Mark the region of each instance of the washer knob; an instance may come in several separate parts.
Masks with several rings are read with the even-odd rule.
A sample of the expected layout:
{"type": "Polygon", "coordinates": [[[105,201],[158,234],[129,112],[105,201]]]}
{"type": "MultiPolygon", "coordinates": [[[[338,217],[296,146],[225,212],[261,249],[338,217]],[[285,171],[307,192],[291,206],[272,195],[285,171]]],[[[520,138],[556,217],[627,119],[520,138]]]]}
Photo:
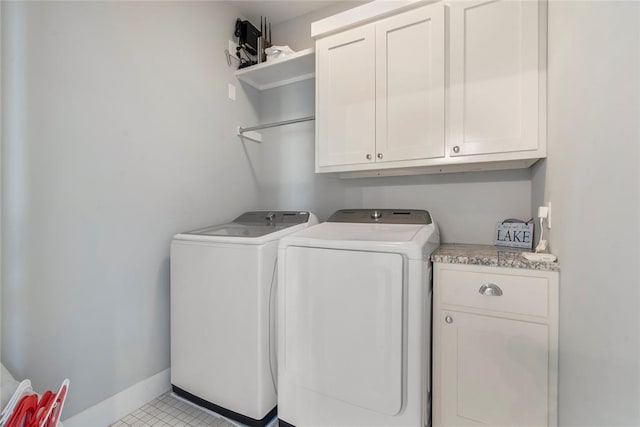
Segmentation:
{"type": "Polygon", "coordinates": [[[264,218],[270,222],[274,222],[273,221],[275,218],[275,214],[273,212],[269,212],[264,218]]]}
{"type": "Polygon", "coordinates": [[[371,218],[377,220],[382,216],[382,212],[375,210],[374,211],[371,215],[371,218]]]}

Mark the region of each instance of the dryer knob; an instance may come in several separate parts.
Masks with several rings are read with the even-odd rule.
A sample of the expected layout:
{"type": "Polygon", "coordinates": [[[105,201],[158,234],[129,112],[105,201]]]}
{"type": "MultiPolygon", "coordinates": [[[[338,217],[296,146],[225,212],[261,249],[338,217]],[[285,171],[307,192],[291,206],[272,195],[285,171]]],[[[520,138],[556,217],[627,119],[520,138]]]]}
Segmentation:
{"type": "Polygon", "coordinates": [[[269,221],[270,222],[272,222],[275,218],[275,214],[271,212],[269,212],[265,217],[265,219],[269,221]]]}

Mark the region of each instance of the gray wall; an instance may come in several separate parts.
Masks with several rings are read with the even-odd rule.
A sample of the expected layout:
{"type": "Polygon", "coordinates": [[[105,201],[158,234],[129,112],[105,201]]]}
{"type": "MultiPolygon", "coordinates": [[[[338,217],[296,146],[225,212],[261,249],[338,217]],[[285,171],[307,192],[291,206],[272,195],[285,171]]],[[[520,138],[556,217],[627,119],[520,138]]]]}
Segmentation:
{"type": "Polygon", "coordinates": [[[639,148],[640,144],[640,3],[633,1],[618,2],[606,1],[551,1],[549,6],[548,99],[548,130],[549,152],[547,161],[533,169],[533,208],[548,200],[553,203],[550,239],[551,248],[561,261],[559,400],[560,425],[591,426],[640,425],[640,282],[639,278],[640,190],[639,148]]]}
{"type": "Polygon", "coordinates": [[[232,5],[215,2],[2,2],[3,132],[2,196],[3,216],[2,360],[17,378],[30,377],[38,390],[55,388],[66,375],[72,380],[65,418],[169,367],[169,242],[173,233],[229,220],[242,211],[256,207],[258,186],[249,161],[257,148],[241,146],[234,134],[236,124],[257,122],[255,91],[251,93],[252,104],[241,90],[236,103],[227,100],[227,83],[237,81],[223,56],[237,15],[232,5]]]}

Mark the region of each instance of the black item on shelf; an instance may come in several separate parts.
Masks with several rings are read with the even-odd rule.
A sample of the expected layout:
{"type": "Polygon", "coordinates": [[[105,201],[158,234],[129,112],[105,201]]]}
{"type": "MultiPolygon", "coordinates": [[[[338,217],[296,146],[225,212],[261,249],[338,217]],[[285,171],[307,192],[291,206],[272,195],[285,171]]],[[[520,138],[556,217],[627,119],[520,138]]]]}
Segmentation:
{"type": "Polygon", "coordinates": [[[242,61],[238,67],[238,69],[242,69],[245,68],[258,64],[256,61],[242,61]]]}
{"type": "Polygon", "coordinates": [[[247,20],[243,21],[239,19],[236,22],[235,34],[239,39],[239,45],[243,47],[246,51],[252,55],[256,55],[258,51],[258,40],[262,35],[260,31],[247,20]]]}
{"type": "Polygon", "coordinates": [[[239,61],[239,64],[238,69],[240,69],[248,67],[257,64],[257,61],[253,60],[246,51],[246,49],[242,46],[238,46],[236,49],[236,55],[239,61]],[[242,57],[241,52],[245,52],[244,53],[247,58],[246,59],[242,57]]]}

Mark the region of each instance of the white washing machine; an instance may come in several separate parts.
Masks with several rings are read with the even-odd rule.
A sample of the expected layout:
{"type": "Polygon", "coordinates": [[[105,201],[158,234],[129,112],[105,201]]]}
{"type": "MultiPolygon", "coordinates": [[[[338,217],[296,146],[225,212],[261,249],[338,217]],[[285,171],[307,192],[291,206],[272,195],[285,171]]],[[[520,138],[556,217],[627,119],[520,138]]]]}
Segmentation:
{"type": "Polygon", "coordinates": [[[281,426],[404,426],[421,427],[430,424],[431,269],[429,256],[439,245],[439,233],[428,212],[421,210],[343,210],[335,213],[328,221],[280,240],[279,252],[278,323],[278,415],[281,426]]]}
{"type": "Polygon", "coordinates": [[[250,426],[265,426],[276,414],[275,311],[276,266],[278,242],[280,238],[318,223],[317,218],[309,212],[258,211],[245,213],[230,223],[176,235],[171,242],[171,383],[175,393],[199,405],[250,426]]]}

